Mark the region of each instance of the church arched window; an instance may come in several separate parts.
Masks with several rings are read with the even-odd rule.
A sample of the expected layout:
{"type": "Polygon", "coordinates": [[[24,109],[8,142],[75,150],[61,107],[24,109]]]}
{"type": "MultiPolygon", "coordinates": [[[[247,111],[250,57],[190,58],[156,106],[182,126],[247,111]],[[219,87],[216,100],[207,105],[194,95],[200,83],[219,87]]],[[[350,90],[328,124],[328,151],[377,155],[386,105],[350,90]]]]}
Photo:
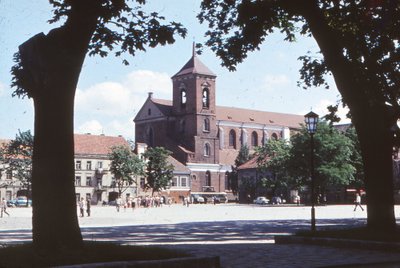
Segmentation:
{"type": "Polygon", "coordinates": [[[205,174],[205,183],[206,185],[204,186],[211,186],[211,174],[209,170],[207,170],[205,174]]]}
{"type": "Polygon", "coordinates": [[[232,128],[229,133],[229,147],[234,147],[232,148],[236,149],[236,133],[232,128]]]}
{"type": "Polygon", "coordinates": [[[211,147],[209,143],[205,143],[204,148],[204,156],[210,156],[211,151],[211,147]]]}
{"type": "Polygon", "coordinates": [[[205,132],[209,132],[210,130],[210,122],[209,118],[205,118],[204,121],[203,129],[205,132]]]}
{"type": "Polygon", "coordinates": [[[253,131],[251,135],[251,144],[253,147],[258,146],[258,135],[256,131],[253,131]]]}
{"type": "Polygon", "coordinates": [[[208,88],[204,88],[203,91],[202,100],[203,108],[209,108],[209,90],[208,88]]]}
{"type": "Polygon", "coordinates": [[[275,133],[274,132],[271,136],[272,139],[277,140],[278,140],[278,135],[275,133]]]}

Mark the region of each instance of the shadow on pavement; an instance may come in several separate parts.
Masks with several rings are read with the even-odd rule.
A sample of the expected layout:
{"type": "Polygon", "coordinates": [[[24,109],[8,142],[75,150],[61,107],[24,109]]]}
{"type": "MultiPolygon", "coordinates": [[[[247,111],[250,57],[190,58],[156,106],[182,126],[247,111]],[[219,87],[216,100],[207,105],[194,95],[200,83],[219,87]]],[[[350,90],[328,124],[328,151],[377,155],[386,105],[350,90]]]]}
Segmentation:
{"type": "MultiPolygon", "coordinates": [[[[276,234],[288,234],[293,233],[299,230],[307,230],[310,226],[309,220],[282,220],[260,221],[250,220],[252,221],[225,221],[203,222],[194,222],[175,224],[137,225],[125,226],[103,227],[85,227],[81,228],[82,234],[85,240],[102,241],[113,241],[123,243],[143,243],[152,244],[175,243],[185,244],[186,243],[199,243],[203,242],[208,243],[212,242],[219,243],[227,242],[244,243],[255,243],[273,239],[276,234]]],[[[32,240],[32,235],[31,230],[10,230],[0,231],[0,244],[28,242],[32,240]]],[[[366,223],[364,219],[330,219],[328,220],[318,220],[317,227],[321,229],[331,227],[340,228],[360,226],[366,223]]]]}

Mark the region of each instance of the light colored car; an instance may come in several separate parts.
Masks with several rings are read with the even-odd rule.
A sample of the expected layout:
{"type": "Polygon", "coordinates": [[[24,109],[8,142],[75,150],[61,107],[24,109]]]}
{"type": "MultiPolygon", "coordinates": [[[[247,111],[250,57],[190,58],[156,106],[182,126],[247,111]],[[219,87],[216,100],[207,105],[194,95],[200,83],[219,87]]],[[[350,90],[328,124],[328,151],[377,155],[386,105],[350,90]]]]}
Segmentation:
{"type": "Polygon", "coordinates": [[[202,196],[198,195],[194,195],[192,196],[194,203],[205,203],[205,200],[202,196]]]}
{"type": "Polygon", "coordinates": [[[260,196],[256,198],[253,202],[255,204],[257,204],[264,205],[269,203],[269,201],[266,197],[260,196]]]}

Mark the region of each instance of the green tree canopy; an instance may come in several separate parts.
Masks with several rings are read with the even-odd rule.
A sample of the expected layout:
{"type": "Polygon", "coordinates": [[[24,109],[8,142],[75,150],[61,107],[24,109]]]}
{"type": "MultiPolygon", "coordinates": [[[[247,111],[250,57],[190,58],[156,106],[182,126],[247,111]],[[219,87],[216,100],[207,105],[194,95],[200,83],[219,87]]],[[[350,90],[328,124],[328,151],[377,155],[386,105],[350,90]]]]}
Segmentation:
{"type": "MultiPolygon", "coordinates": [[[[322,193],[327,187],[334,186],[346,186],[354,182],[355,178],[356,170],[352,163],[351,158],[355,149],[354,145],[348,137],[324,122],[318,124],[317,132],[314,135],[314,149],[315,155],[314,159],[316,186],[320,188],[322,193]]],[[[304,126],[299,133],[293,136],[291,140],[292,144],[291,156],[289,164],[289,169],[292,176],[297,178],[305,185],[309,184],[310,172],[310,136],[304,126]]]]}
{"type": "Polygon", "coordinates": [[[33,143],[33,137],[29,129],[28,131],[19,131],[14,140],[12,140],[1,148],[0,149],[1,160],[5,166],[5,171],[11,173],[13,177],[17,179],[25,189],[27,189],[29,194],[31,185],[32,173],[32,165],[33,143]]]}
{"type": "Polygon", "coordinates": [[[147,150],[143,155],[146,160],[147,160],[146,165],[146,172],[145,172],[147,180],[145,187],[148,189],[152,189],[152,196],[156,192],[158,192],[168,187],[173,177],[174,168],[172,164],[169,164],[167,160],[169,155],[171,155],[171,152],[162,147],[152,147],[147,149],[147,150]]]}
{"type": "MultiPolygon", "coordinates": [[[[315,39],[320,49],[320,53],[301,56],[303,66],[300,71],[301,84],[305,87],[320,86],[328,86],[324,78],[331,73],[342,98],[342,103],[349,107],[352,121],[358,135],[364,165],[366,190],[368,197],[368,218],[367,223],[369,227],[377,229],[395,230],[392,162],[393,146],[400,146],[400,131],[396,124],[400,114],[400,66],[399,62],[400,54],[399,30],[400,22],[400,2],[396,0],[381,1],[371,0],[348,1],[328,0],[264,0],[203,0],[201,6],[202,10],[198,16],[201,22],[207,22],[209,29],[206,33],[207,39],[206,44],[222,59],[222,64],[232,70],[247,57],[248,53],[260,49],[260,45],[267,40],[268,35],[276,31],[282,32],[285,41],[295,41],[298,35],[310,36],[315,39]]],[[[329,111],[334,112],[334,106],[329,111]]]]}
{"type": "Polygon", "coordinates": [[[133,184],[136,183],[134,176],[139,176],[144,174],[144,163],[138,156],[134,154],[128,146],[116,146],[112,148],[111,153],[108,155],[111,161],[110,170],[114,177],[117,188],[119,193],[119,197],[121,197],[121,194],[133,184]]]}
{"type": "Polygon", "coordinates": [[[286,191],[290,185],[296,187],[291,180],[291,175],[290,177],[287,168],[290,157],[290,152],[291,146],[289,142],[285,140],[281,139],[280,140],[270,139],[265,145],[256,149],[257,161],[257,167],[262,173],[260,174],[269,174],[261,177],[261,185],[266,188],[272,189],[273,196],[277,194],[277,190],[286,191]]]}

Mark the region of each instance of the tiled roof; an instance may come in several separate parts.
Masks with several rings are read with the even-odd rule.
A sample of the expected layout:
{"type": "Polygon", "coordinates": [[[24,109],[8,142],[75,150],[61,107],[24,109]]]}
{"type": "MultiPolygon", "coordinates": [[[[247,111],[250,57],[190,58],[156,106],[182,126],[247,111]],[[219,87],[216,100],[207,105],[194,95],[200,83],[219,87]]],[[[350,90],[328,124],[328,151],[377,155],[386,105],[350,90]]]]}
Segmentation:
{"type": "MultiPolygon", "coordinates": [[[[287,126],[291,128],[300,128],[300,124],[304,122],[304,116],[300,115],[281,113],[270,112],[255,110],[232,107],[216,106],[216,114],[217,120],[226,121],[250,123],[254,123],[279,126],[287,126]]],[[[160,109],[165,115],[171,114],[172,108],[172,100],[156,99],[151,99],[160,109]]]]}
{"type": "Polygon", "coordinates": [[[174,170],[175,172],[190,173],[190,169],[189,169],[184,165],[180,162],[171,156],[168,156],[167,161],[174,166],[174,170]]]}
{"type": "Polygon", "coordinates": [[[250,123],[254,123],[272,125],[283,126],[287,126],[291,128],[300,128],[300,123],[304,122],[304,116],[300,115],[280,113],[270,112],[232,107],[216,106],[216,112],[217,120],[250,123]]]}
{"type": "Polygon", "coordinates": [[[112,136],[97,135],[85,134],[74,134],[75,152],[76,155],[88,154],[91,155],[106,155],[110,153],[113,146],[120,146],[120,145],[129,147],[129,143],[121,136],[116,137],[112,136]]]}
{"type": "MultiPolygon", "coordinates": [[[[249,160],[241,165],[236,169],[240,170],[251,169],[256,169],[257,167],[257,161],[258,157],[257,155],[253,157],[249,160]]],[[[266,159],[268,162],[269,158],[269,157],[267,157],[266,159]]]]}
{"type": "Polygon", "coordinates": [[[183,75],[188,74],[200,74],[212,76],[216,77],[216,76],[207,66],[202,63],[198,57],[194,54],[193,54],[189,61],[184,65],[180,71],[173,76],[174,77],[183,75]]]}
{"type": "Polygon", "coordinates": [[[164,115],[168,115],[171,114],[172,108],[172,101],[168,100],[160,99],[155,99],[151,98],[152,102],[157,106],[164,115]]]}
{"type": "Polygon", "coordinates": [[[239,152],[237,150],[233,149],[223,149],[219,150],[219,161],[221,164],[228,165],[233,165],[236,159],[239,152]]]}

